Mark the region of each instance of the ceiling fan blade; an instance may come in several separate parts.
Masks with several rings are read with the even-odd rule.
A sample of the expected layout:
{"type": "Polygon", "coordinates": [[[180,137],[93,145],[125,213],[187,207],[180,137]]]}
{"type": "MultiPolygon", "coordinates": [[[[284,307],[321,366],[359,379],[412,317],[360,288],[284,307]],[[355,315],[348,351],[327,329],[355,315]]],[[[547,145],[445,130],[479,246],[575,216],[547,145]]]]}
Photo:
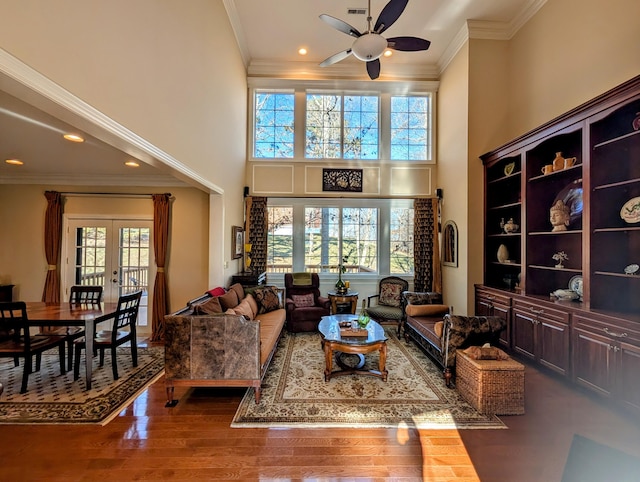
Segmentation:
{"type": "Polygon", "coordinates": [[[356,28],[345,22],[341,20],[326,14],[320,14],[319,18],[334,28],[340,31],[356,38],[360,37],[362,35],[356,28]]]}
{"type": "Polygon", "coordinates": [[[402,36],[387,39],[388,48],[395,50],[402,51],[420,51],[427,50],[429,47],[431,42],[427,40],[415,37],[409,36],[402,36]]]}
{"type": "Polygon", "coordinates": [[[380,34],[389,28],[392,24],[396,22],[404,10],[408,3],[408,0],[390,0],[388,4],[382,10],[375,24],[374,29],[376,33],[380,34]]]}
{"type": "Polygon", "coordinates": [[[350,55],[351,55],[352,51],[351,49],[347,49],[347,50],[339,52],[329,57],[319,64],[320,67],[325,67],[333,64],[345,59],[346,58],[350,55]]]}
{"type": "Polygon", "coordinates": [[[367,62],[366,61],[366,66],[368,74],[371,80],[374,80],[378,78],[380,73],[381,64],[379,59],[375,59],[375,60],[367,62]]]}

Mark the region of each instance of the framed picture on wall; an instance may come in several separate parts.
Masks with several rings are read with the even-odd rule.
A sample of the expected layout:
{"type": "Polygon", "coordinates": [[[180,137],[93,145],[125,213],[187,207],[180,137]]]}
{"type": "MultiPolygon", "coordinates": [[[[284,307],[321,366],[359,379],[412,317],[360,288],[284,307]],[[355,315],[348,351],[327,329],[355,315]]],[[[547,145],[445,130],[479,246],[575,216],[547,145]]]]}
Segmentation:
{"type": "Polygon", "coordinates": [[[237,259],[242,258],[243,254],[243,244],[244,246],[243,237],[243,228],[238,226],[232,226],[232,259],[237,259]]]}

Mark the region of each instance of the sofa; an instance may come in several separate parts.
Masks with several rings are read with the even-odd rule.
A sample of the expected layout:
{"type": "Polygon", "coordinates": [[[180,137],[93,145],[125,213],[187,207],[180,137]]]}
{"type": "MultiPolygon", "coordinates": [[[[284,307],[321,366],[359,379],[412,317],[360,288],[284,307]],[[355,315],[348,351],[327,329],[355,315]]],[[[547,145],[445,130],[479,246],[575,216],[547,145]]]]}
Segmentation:
{"type": "Polygon", "coordinates": [[[461,316],[452,314],[452,308],[442,304],[442,297],[439,293],[404,291],[403,295],[405,307],[405,318],[402,325],[405,339],[408,343],[411,339],[418,344],[442,370],[447,387],[451,387],[455,376],[455,370],[456,350],[474,346],[480,346],[488,343],[493,346],[498,346],[500,333],[506,328],[506,322],[503,318],[495,316],[461,316]]]}
{"type": "Polygon", "coordinates": [[[173,398],[175,386],[206,387],[254,387],[256,404],[260,402],[262,380],[277,348],[284,327],[286,315],[283,305],[283,289],[271,286],[264,286],[248,289],[246,294],[241,284],[234,284],[229,289],[218,292],[213,291],[188,302],[186,307],[165,317],[165,379],[168,401],[166,406],[175,406],[178,402],[173,398]]]}

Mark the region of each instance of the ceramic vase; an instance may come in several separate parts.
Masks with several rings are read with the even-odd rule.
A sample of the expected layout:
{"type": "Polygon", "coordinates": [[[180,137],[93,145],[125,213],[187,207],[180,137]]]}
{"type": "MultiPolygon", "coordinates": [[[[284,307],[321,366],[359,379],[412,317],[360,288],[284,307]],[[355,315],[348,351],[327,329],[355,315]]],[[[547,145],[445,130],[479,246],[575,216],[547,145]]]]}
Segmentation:
{"type": "Polygon", "coordinates": [[[501,244],[498,249],[497,254],[497,258],[500,263],[506,263],[509,258],[509,253],[507,247],[503,244],[501,244]]]}

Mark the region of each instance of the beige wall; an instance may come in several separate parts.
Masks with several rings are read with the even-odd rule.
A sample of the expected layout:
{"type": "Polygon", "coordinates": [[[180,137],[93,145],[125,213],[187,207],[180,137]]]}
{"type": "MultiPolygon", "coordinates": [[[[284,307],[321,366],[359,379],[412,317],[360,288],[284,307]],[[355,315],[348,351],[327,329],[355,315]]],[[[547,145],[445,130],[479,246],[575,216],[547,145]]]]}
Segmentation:
{"type": "Polygon", "coordinates": [[[639,74],[640,70],[640,3],[636,0],[554,0],[547,2],[539,12],[518,33],[509,44],[509,121],[504,124],[504,135],[501,144],[542,124],[639,74]]]}
{"type": "Polygon", "coordinates": [[[469,47],[468,42],[458,53],[442,75],[438,97],[438,176],[437,187],[443,188],[442,215],[442,222],[449,220],[455,221],[459,231],[458,246],[459,262],[457,267],[443,266],[443,292],[444,302],[453,307],[455,313],[465,315],[468,311],[468,302],[465,287],[468,283],[468,255],[469,233],[467,226],[469,222],[468,195],[469,184],[468,171],[468,100],[469,84],[468,79],[469,47]]]}
{"type": "MultiPolygon", "coordinates": [[[[41,299],[47,268],[44,246],[44,218],[47,203],[43,193],[47,190],[58,190],[62,192],[85,192],[91,189],[65,186],[5,185],[0,185],[0,218],[6,227],[19,227],[0,230],[0,284],[14,284],[14,298],[28,301],[37,301],[41,299]]],[[[207,194],[192,188],[172,188],[172,218],[167,273],[171,310],[179,309],[189,299],[203,293],[208,286],[206,270],[197,268],[207,264],[208,250],[208,208],[209,198],[207,194]]],[[[79,197],[66,197],[63,209],[66,215],[88,214],[100,216],[140,216],[153,219],[153,207],[151,198],[79,197]]],[[[136,193],[167,192],[166,188],[146,188],[126,189],[126,192],[136,193]]],[[[117,192],[125,192],[121,187],[117,192]]]]}
{"type": "MultiPolygon", "coordinates": [[[[242,225],[243,215],[242,209],[245,174],[247,93],[246,72],[222,1],[198,0],[112,0],[107,2],[99,0],[26,0],[18,2],[1,1],[0,44],[4,50],[173,157],[225,192],[213,203],[210,251],[210,260],[206,255],[193,264],[201,266],[207,280],[195,292],[200,293],[212,281],[223,283],[238,269],[230,254],[231,225],[242,225]]],[[[201,223],[201,219],[185,212],[185,219],[174,217],[174,222],[186,225],[201,223]]]]}

